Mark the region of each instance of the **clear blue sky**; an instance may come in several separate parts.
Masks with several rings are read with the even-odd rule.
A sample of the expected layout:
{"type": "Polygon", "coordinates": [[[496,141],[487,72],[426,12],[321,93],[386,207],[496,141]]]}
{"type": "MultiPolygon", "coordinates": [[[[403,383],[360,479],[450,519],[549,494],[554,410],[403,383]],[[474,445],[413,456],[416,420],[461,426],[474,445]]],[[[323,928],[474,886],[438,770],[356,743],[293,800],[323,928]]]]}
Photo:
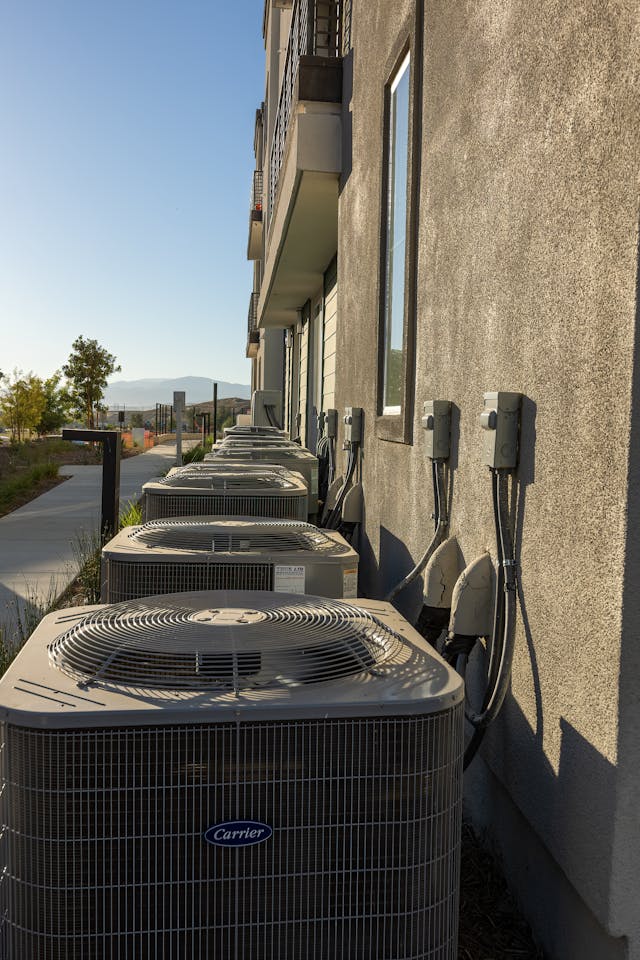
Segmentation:
{"type": "Polygon", "coordinates": [[[249,364],[245,358],[247,310],[252,274],[246,255],[254,119],[264,88],[264,55],[261,36],[262,0],[0,0],[0,368],[6,373],[17,367],[45,377],[63,364],[77,335],[95,338],[117,356],[123,368],[117,379],[196,375],[249,383],[249,364]]]}

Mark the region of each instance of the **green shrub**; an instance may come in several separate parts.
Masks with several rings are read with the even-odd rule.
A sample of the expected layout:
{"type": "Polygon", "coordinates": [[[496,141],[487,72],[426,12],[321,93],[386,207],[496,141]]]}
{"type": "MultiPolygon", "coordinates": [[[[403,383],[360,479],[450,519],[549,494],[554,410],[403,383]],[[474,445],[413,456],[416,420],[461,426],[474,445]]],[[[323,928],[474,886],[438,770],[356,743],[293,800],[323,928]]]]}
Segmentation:
{"type": "Polygon", "coordinates": [[[212,439],[208,437],[204,444],[199,444],[185,451],[182,456],[183,464],[195,463],[203,461],[206,453],[210,452],[212,444],[212,439]]]}
{"type": "Polygon", "coordinates": [[[45,480],[52,480],[57,478],[59,469],[58,465],[50,463],[44,463],[26,470],[23,474],[0,481],[0,510],[5,509],[24,496],[29,494],[45,480]]]}
{"type": "Polygon", "coordinates": [[[132,501],[128,501],[126,507],[121,511],[120,520],[120,529],[121,529],[127,526],[133,526],[143,524],[141,503],[132,501]]]}

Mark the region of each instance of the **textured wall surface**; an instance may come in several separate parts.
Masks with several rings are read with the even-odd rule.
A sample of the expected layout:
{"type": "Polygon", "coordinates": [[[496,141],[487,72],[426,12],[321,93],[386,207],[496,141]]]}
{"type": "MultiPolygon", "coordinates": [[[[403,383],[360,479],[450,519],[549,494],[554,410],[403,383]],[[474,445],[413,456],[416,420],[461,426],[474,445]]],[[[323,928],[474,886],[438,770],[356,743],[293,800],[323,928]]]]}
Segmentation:
{"type": "MultiPolygon", "coordinates": [[[[638,216],[640,19],[636,3],[610,0],[430,0],[424,11],[420,197],[416,302],[417,340],[413,444],[392,443],[374,437],[382,170],[383,93],[391,51],[414,29],[414,4],[403,0],[388,18],[388,0],[371,0],[354,8],[351,97],[345,105],[345,129],[352,129],[340,205],[337,406],[362,405],[367,413],[363,472],[366,506],[361,586],[375,596],[404,575],[429,541],[433,503],[419,419],[424,398],[450,399],[454,403],[452,523],[467,562],[486,549],[494,552],[489,473],[481,464],[480,412],[484,390],[515,390],[524,393],[521,463],[513,499],[521,575],[521,594],[512,693],[484,749],[484,757],[579,896],[611,937],[630,936],[632,956],[640,956],[637,869],[639,759],[637,634],[639,629],[637,525],[628,533],[628,523],[640,519],[637,454],[629,460],[633,421],[638,216]]],[[[420,590],[403,598],[405,612],[416,608],[420,590]]]]}

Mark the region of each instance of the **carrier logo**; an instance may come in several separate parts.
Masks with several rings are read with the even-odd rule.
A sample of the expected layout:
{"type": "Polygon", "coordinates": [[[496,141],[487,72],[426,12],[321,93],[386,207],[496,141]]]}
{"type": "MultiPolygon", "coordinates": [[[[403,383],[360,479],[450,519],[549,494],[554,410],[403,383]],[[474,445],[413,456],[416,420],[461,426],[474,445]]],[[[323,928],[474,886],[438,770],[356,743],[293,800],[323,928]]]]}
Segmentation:
{"type": "Polygon", "coordinates": [[[226,847],[240,847],[258,844],[270,838],[273,832],[271,827],[261,822],[250,820],[243,820],[239,821],[228,821],[216,824],[208,828],[204,834],[204,838],[207,842],[217,846],[226,847]]]}

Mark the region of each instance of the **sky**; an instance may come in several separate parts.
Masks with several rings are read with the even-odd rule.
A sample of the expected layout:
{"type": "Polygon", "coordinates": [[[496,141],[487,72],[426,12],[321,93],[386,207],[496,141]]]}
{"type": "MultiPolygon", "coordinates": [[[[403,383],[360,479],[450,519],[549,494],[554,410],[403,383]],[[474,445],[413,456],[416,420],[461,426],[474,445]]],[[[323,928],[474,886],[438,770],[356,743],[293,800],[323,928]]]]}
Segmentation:
{"type": "Polygon", "coordinates": [[[123,369],[113,380],[194,375],[247,383],[251,374],[245,357],[247,312],[253,272],[246,258],[255,112],[264,94],[264,55],[261,33],[263,0],[0,0],[0,368],[5,374],[16,368],[48,377],[65,362],[77,335],[94,338],[118,358],[123,369]]]}

